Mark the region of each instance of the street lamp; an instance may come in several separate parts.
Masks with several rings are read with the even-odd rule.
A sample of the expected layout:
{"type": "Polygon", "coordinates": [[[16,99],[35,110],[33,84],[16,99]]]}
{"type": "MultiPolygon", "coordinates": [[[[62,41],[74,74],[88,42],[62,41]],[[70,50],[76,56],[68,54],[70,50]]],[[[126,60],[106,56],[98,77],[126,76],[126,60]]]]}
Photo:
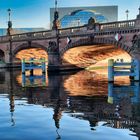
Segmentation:
{"type": "Polygon", "coordinates": [[[11,8],[7,9],[9,18],[9,22],[11,19],[10,20],[11,16],[11,9],[9,9],[11,8]]]}
{"type": "Polygon", "coordinates": [[[77,19],[78,24],[78,28],[80,24],[80,19],[77,19]]]}
{"type": "Polygon", "coordinates": [[[11,14],[11,9],[10,8],[7,10],[8,14],[8,25],[7,34],[10,35],[10,32],[12,27],[11,14]]]}
{"type": "Polygon", "coordinates": [[[59,19],[59,13],[57,9],[57,0],[55,0],[55,7],[54,16],[53,25],[52,29],[57,30],[59,26],[59,22],[58,17],[59,19]]]}
{"type": "Polygon", "coordinates": [[[128,11],[128,9],[125,11],[126,15],[126,20],[128,20],[129,9],[128,11]]]}

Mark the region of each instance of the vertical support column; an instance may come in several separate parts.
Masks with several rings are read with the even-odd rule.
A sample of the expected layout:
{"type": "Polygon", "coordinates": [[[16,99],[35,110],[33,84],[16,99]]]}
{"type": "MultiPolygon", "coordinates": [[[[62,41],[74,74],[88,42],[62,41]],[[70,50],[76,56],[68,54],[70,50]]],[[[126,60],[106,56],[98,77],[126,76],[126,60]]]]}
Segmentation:
{"type": "Polygon", "coordinates": [[[22,59],[22,74],[25,74],[25,59],[22,59]]]}
{"type": "Polygon", "coordinates": [[[42,85],[45,86],[46,86],[46,76],[44,72],[42,75],[42,85]]]}
{"type": "Polygon", "coordinates": [[[114,63],[114,59],[109,59],[108,64],[108,81],[110,82],[114,82],[114,69],[113,65],[114,63]]]}
{"type": "Polygon", "coordinates": [[[34,81],[35,79],[33,75],[31,75],[29,76],[30,84],[30,85],[34,85],[34,81]]]}
{"type": "Polygon", "coordinates": [[[11,36],[10,35],[9,46],[9,61],[10,65],[8,66],[12,67],[13,63],[13,59],[12,46],[11,36]]]}
{"type": "Polygon", "coordinates": [[[61,62],[61,60],[59,50],[59,37],[57,40],[57,44],[54,40],[53,42],[51,41],[49,42],[48,53],[48,71],[50,71],[54,72],[55,70],[55,72],[60,70],[61,62]]]}
{"type": "Polygon", "coordinates": [[[22,87],[25,87],[26,83],[26,78],[25,74],[22,74],[22,87]]]}
{"type": "Polygon", "coordinates": [[[108,103],[113,104],[113,83],[108,83],[108,103]]]}
{"type": "Polygon", "coordinates": [[[135,82],[134,85],[134,95],[131,99],[131,102],[134,103],[138,103],[140,98],[140,94],[138,93],[140,93],[140,89],[139,82],[135,82]]]}
{"type": "Polygon", "coordinates": [[[134,75],[135,73],[134,79],[135,81],[139,81],[140,77],[139,70],[140,65],[139,67],[139,61],[138,60],[134,60],[134,75]]]}
{"type": "Polygon", "coordinates": [[[39,59],[41,60],[42,68],[42,74],[45,74],[46,72],[46,65],[45,58],[41,58],[43,59],[39,59]]]}
{"type": "Polygon", "coordinates": [[[131,64],[130,68],[131,66],[130,71],[131,75],[129,76],[130,80],[130,81],[134,81],[134,69],[135,65],[134,67],[135,63],[134,65],[134,59],[131,60],[131,64]]]}
{"type": "Polygon", "coordinates": [[[31,58],[30,61],[30,68],[32,68],[30,71],[30,76],[33,76],[34,74],[33,69],[33,65],[34,61],[33,63],[34,59],[35,58],[31,58]]]}

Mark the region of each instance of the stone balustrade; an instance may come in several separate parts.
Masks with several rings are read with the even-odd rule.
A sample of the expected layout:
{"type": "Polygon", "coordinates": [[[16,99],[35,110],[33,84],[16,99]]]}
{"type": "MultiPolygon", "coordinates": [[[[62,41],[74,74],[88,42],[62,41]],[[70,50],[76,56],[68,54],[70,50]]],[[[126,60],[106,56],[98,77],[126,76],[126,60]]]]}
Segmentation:
{"type": "Polygon", "coordinates": [[[100,24],[100,30],[108,30],[117,29],[124,28],[122,29],[127,28],[134,28],[135,26],[135,21],[137,20],[128,20],[126,21],[120,21],[114,22],[104,23],[100,24]]]}
{"type": "Polygon", "coordinates": [[[59,38],[74,37],[79,36],[85,36],[92,35],[94,34],[95,36],[108,35],[119,33],[123,34],[128,33],[140,32],[140,28],[137,29],[135,25],[136,24],[136,20],[128,20],[126,21],[121,21],[113,22],[98,24],[99,29],[97,30],[96,31],[96,26],[94,29],[90,30],[88,30],[87,25],[84,26],[74,27],[59,29],[57,31],[55,30],[50,30],[35,32],[31,32],[19,34],[15,34],[10,36],[1,36],[0,39],[0,43],[4,43],[9,42],[10,39],[13,42],[27,41],[38,40],[55,39],[56,39],[59,34],[59,38]]]}

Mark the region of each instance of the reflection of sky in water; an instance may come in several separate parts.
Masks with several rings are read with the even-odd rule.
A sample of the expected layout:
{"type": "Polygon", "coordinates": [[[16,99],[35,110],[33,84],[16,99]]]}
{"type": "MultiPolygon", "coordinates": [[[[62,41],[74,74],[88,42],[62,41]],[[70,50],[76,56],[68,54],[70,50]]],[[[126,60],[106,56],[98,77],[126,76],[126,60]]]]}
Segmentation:
{"type": "Polygon", "coordinates": [[[51,108],[45,108],[39,105],[32,105],[34,104],[29,105],[25,100],[20,100],[16,99],[15,102],[15,112],[12,114],[13,116],[9,113],[9,100],[4,97],[8,95],[1,95],[0,98],[0,105],[1,103],[0,110],[0,138],[3,140],[9,140],[14,139],[23,140],[27,139],[42,140],[50,139],[51,140],[56,139],[58,136],[65,140],[72,140],[76,139],[85,140],[93,140],[93,138],[97,140],[118,140],[118,138],[120,138],[124,140],[137,140],[139,139],[135,136],[131,136],[130,134],[136,134],[126,129],[117,129],[109,127],[103,125],[107,122],[98,122],[96,127],[95,125],[94,129],[92,131],[89,125],[89,122],[85,120],[74,118],[76,117],[71,117],[66,113],[62,113],[62,117],[60,121],[60,127],[57,131],[57,129],[54,124],[55,124],[53,118],[54,110],[51,108]]]}

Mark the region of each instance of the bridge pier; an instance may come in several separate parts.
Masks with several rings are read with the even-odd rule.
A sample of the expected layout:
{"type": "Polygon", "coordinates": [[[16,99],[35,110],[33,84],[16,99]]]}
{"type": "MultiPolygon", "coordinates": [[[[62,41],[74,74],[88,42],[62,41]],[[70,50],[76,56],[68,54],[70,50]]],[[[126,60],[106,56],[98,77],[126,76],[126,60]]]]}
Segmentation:
{"type": "Polygon", "coordinates": [[[60,70],[61,62],[60,54],[59,50],[59,46],[58,41],[54,42],[56,41],[51,41],[49,42],[48,53],[48,71],[53,71],[51,72],[55,71],[55,72],[60,70]]]}
{"type": "Polygon", "coordinates": [[[60,70],[61,62],[60,54],[58,53],[54,53],[56,52],[52,53],[48,53],[48,71],[53,71],[51,72],[55,71],[59,71],[60,70]]]}

